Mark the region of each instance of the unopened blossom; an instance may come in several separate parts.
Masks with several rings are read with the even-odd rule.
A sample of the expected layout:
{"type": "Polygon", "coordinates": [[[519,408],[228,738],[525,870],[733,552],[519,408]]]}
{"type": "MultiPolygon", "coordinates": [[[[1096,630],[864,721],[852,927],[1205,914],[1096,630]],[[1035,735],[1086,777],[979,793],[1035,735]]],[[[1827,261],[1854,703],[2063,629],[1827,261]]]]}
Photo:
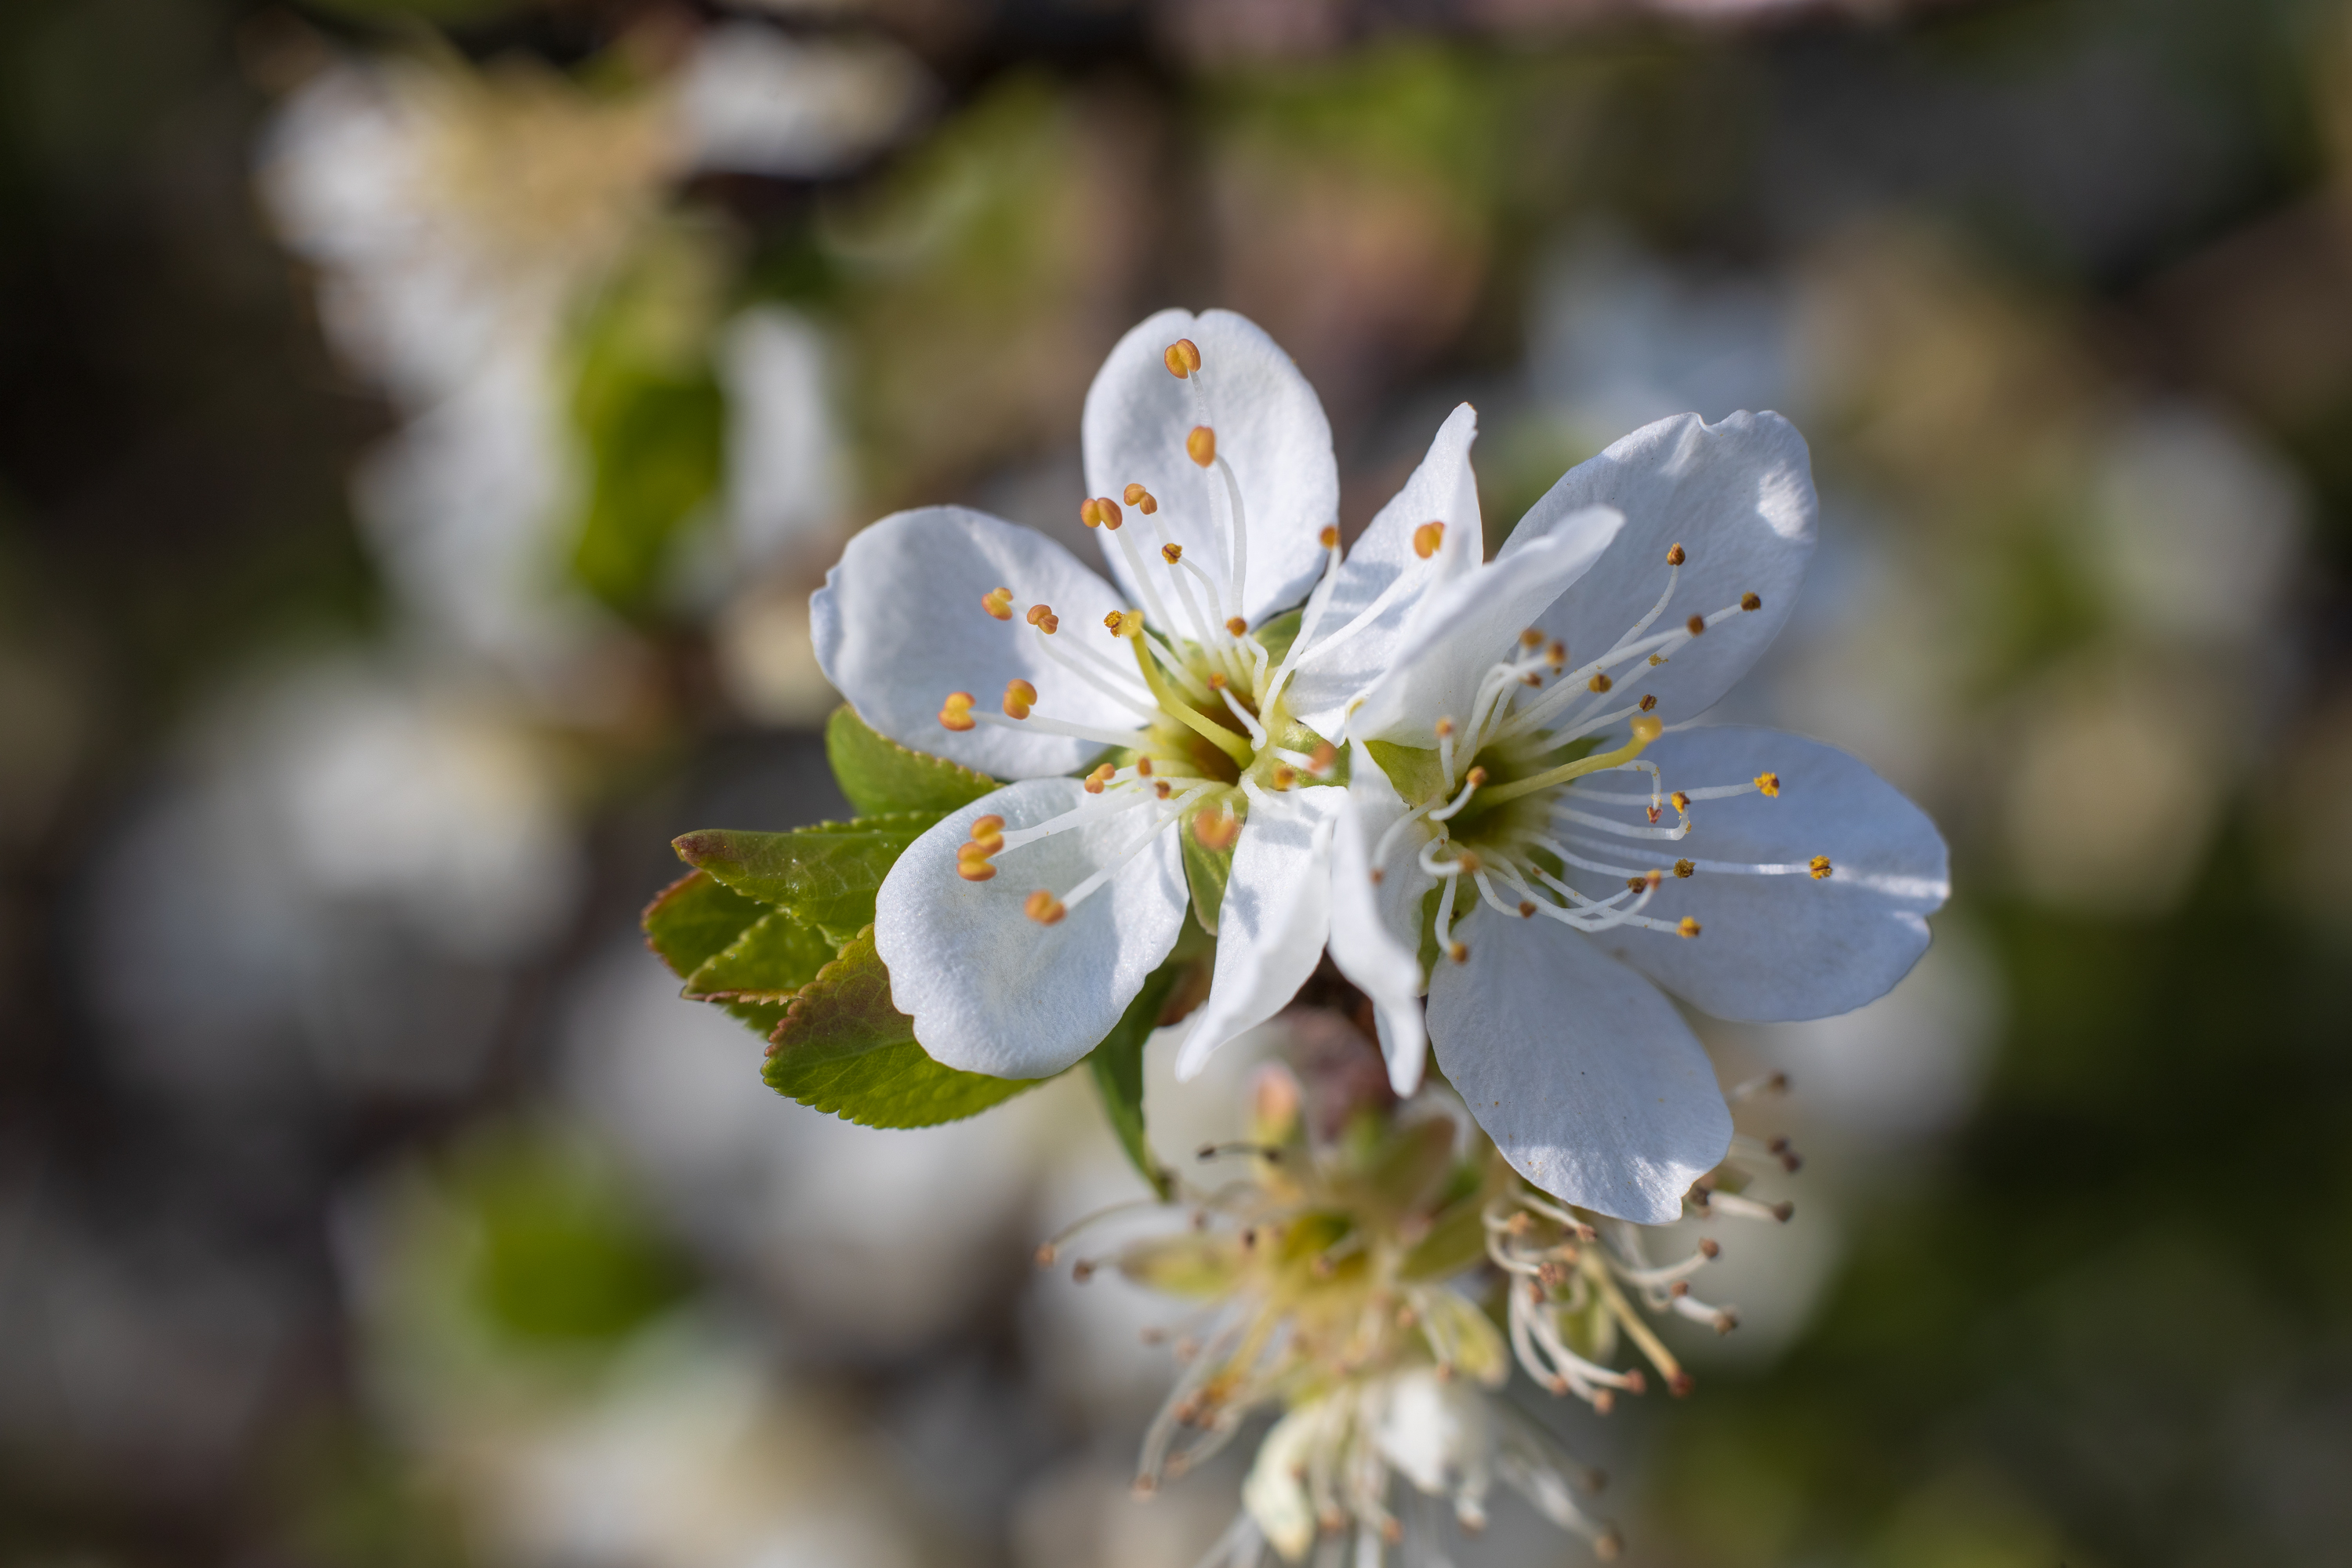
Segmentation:
{"type": "Polygon", "coordinates": [[[1418,1081],[1425,1043],[1511,1164],[1540,1189],[1597,1212],[1654,1224],[1675,1218],[1693,1181],[1724,1156],[1731,1122],[1705,1052],[1665,994],[1727,1019],[1780,1022],[1846,1012],[1886,992],[1917,960],[1948,887],[1945,844],[1920,810],[1847,753],[1797,736],[1739,725],[1688,729],[1755,659],[1785,618],[1813,542],[1816,504],[1803,440],[1778,416],[1740,414],[1711,426],[1688,415],[1646,426],[1567,475],[1523,519],[1498,555],[1423,600],[1390,669],[1347,717],[1355,765],[1334,851],[1333,959],[1373,999],[1398,1088],[1418,1081]]]}
{"type": "Polygon", "coordinates": [[[1231,312],[1164,311],[1138,325],[1114,349],[1088,391],[1081,428],[1089,497],[1081,514],[1103,543],[1108,581],[1042,534],[961,507],[932,507],[887,517],[855,538],[812,603],[812,632],[825,675],[871,726],[898,742],[1012,782],[948,816],[900,858],[879,891],[876,940],[896,1001],[933,1058],[963,1069],[1022,1078],[1060,1071],[1098,1044],[1175,942],[1196,890],[1179,834],[1191,836],[1194,873],[1231,854],[1222,898],[1199,911],[1220,936],[1211,990],[1185,1040],[1180,1071],[1286,1004],[1320,959],[1328,928],[1328,838],[1344,798],[1345,758],[1321,733],[1385,666],[1419,596],[1475,565],[1475,504],[1465,459],[1474,419],[1465,406],[1440,431],[1429,458],[1349,556],[1338,545],[1336,464],[1321,405],[1289,357],[1255,324],[1231,312]]]}

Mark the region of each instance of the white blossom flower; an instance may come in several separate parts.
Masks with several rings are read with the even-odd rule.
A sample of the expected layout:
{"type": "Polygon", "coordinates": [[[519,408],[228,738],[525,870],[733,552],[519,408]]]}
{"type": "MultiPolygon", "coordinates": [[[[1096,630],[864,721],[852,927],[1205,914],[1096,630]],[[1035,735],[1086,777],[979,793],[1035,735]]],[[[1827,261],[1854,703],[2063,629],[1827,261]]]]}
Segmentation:
{"type": "Polygon", "coordinates": [[[1916,961],[1949,884],[1943,840],[1919,810],[1849,754],[1790,734],[1738,726],[1686,729],[1754,661],[1785,618],[1814,538],[1815,501],[1803,440],[1777,415],[1738,415],[1711,426],[1687,415],[1645,426],[1569,474],[1529,511],[1496,557],[1423,601],[1391,668],[1350,713],[1351,799],[1336,830],[1332,956],[1373,999],[1399,1090],[1418,1081],[1425,1041],[1483,1126],[1527,1179],[1573,1204],[1641,1222],[1673,1219],[1691,1182],[1721,1160],[1732,1130],[1701,1045],[1659,987],[1713,1015],[1745,1021],[1788,1021],[1846,1012],[1886,992],[1916,961]]]}
{"type": "Polygon", "coordinates": [[[1220,908],[1201,910],[1220,935],[1212,989],[1181,1050],[1186,1077],[1216,1047],[1285,1005],[1320,959],[1328,922],[1328,844],[1342,800],[1336,750],[1320,732],[1387,663],[1421,595],[1475,565],[1476,510],[1465,457],[1475,419],[1465,406],[1440,430],[1428,458],[1344,561],[1337,541],[1337,469],[1321,405],[1288,357],[1255,325],[1232,313],[1164,310],[1126,334],[1096,378],[1084,407],[1085,519],[1100,531],[1113,581],[1105,581],[1045,536],[962,508],[934,507],[889,516],[856,537],[812,604],[813,637],[827,678],[883,735],[1013,783],[952,813],[908,849],[880,889],[876,940],[898,1004],[934,1058],[964,1069],[1027,1078],[1066,1068],[1100,1041],[1176,941],[1191,899],[1181,823],[1200,860],[1232,850],[1220,908]]]}

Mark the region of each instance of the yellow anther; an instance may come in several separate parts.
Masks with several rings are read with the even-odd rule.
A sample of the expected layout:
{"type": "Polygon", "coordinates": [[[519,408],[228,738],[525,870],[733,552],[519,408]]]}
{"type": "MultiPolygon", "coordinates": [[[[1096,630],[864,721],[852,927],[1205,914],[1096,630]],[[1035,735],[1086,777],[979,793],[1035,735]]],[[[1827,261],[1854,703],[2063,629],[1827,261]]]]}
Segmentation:
{"type": "Polygon", "coordinates": [[[1085,776],[1082,786],[1087,794],[1100,795],[1107,784],[1115,777],[1117,770],[1113,764],[1105,763],[1085,776]]]}
{"type": "Polygon", "coordinates": [[[1521,646],[1531,650],[1542,646],[1545,639],[1542,632],[1538,628],[1529,627],[1521,633],[1519,638],[1521,646]]]}
{"type": "Polygon", "coordinates": [[[1690,636],[1696,637],[1703,634],[1706,628],[1704,616],[1694,613],[1686,622],[1686,629],[1690,636]]]}
{"type": "Polygon", "coordinates": [[[1669,566],[1678,567],[1685,563],[1686,557],[1685,550],[1681,543],[1677,542],[1671,545],[1666,554],[1666,560],[1669,566]]]}
{"type": "Polygon", "coordinates": [[[1833,868],[1829,858],[1824,855],[1820,855],[1812,858],[1809,863],[1810,875],[1815,879],[1828,879],[1832,874],[1833,868]]]}
{"type": "Polygon", "coordinates": [[[1483,869],[1483,859],[1475,852],[1465,849],[1459,853],[1456,863],[1462,873],[1474,875],[1483,869]]]}
{"type": "Polygon", "coordinates": [[[1643,713],[1633,718],[1629,724],[1629,732],[1635,741],[1646,745],[1657,740],[1664,731],[1663,722],[1654,714],[1643,713]]]}
{"type": "Polygon", "coordinates": [[[1482,786],[1487,782],[1489,775],[1486,768],[1482,766],[1475,766],[1470,769],[1465,776],[1465,783],[1473,787],[1482,786]]]}
{"type": "Polygon", "coordinates": [[[1205,676],[1205,683],[1213,690],[1223,690],[1228,686],[1227,678],[1221,673],[1212,671],[1205,676]]]}
{"type": "Polygon", "coordinates": [[[938,716],[940,724],[952,731],[968,731],[975,727],[976,721],[970,714],[975,700],[972,693],[959,691],[949,694],[938,716]]]}
{"type": "MultiPolygon", "coordinates": [[[[958,847],[956,857],[960,871],[964,868],[984,866],[992,859],[992,849],[985,844],[968,842],[958,847]]],[[[967,875],[967,879],[985,879],[967,875]]],[[[995,841],[1001,848],[1002,839],[995,841]]]]}
{"type": "Polygon", "coordinates": [[[1604,693],[1611,689],[1614,683],[1606,671],[1595,673],[1588,682],[1588,689],[1596,693],[1604,693]]]}
{"type": "Polygon", "coordinates": [[[1654,653],[1648,657],[1648,664],[1653,668],[1660,666],[1666,662],[1664,657],[1654,653]]]}
{"type": "Polygon", "coordinates": [[[1181,546],[1172,542],[1162,545],[1160,552],[1164,560],[1171,565],[1178,563],[1181,560],[1182,552],[1181,546]]]}
{"type": "Polygon", "coordinates": [[[1038,625],[1040,621],[1052,614],[1049,605],[1040,603],[1030,607],[1025,617],[1027,623],[1033,626],[1038,625]]]}
{"type": "Polygon", "coordinates": [[[1652,868],[1642,879],[1647,888],[1654,890],[1662,884],[1665,874],[1662,869],[1652,868]]]}
{"type": "Polygon", "coordinates": [[[1445,531],[1445,523],[1433,521],[1421,525],[1415,529],[1412,536],[1412,548],[1419,558],[1426,560],[1433,556],[1441,547],[1445,531]]]}
{"type": "Polygon", "coordinates": [[[1220,805],[1203,809],[1193,816],[1192,826],[1195,838],[1204,847],[1215,852],[1229,848],[1237,841],[1241,826],[1240,819],[1226,806],[1220,805]]]}
{"type": "Polygon", "coordinates": [[[1009,587],[1000,586],[981,596],[982,607],[991,616],[1001,621],[1010,620],[1012,612],[1012,595],[1009,587]]]}
{"type": "Polygon", "coordinates": [[[1336,747],[1329,742],[1318,742],[1310,755],[1309,769],[1318,776],[1328,774],[1335,764],[1338,755],[1336,747]]]}
{"type": "Polygon", "coordinates": [[[1449,944],[1447,952],[1451,961],[1458,964],[1466,963],[1469,953],[1467,944],[1458,941],[1454,941],[1449,944]]]}
{"type": "Polygon", "coordinates": [[[1781,790],[1781,782],[1779,774],[1772,771],[1758,774],[1754,782],[1759,793],[1769,798],[1778,798],[1781,790]]]}
{"type": "Polygon", "coordinates": [[[1287,791],[1295,786],[1297,777],[1297,770],[1286,765],[1281,765],[1273,770],[1271,779],[1274,788],[1278,791],[1287,791]]]}
{"type": "Polygon", "coordinates": [[[1079,512],[1082,522],[1089,529],[1099,527],[1103,520],[1098,501],[1093,498],[1087,498],[1082,501],[1079,512]]]}
{"type": "Polygon", "coordinates": [[[1135,507],[1147,516],[1157,512],[1158,505],[1156,498],[1140,483],[1130,482],[1123,491],[1123,498],[1128,505],[1135,507]]]}
{"type": "Polygon", "coordinates": [[[1167,780],[1154,780],[1154,788],[1157,798],[1163,800],[1170,798],[1172,793],[1172,786],[1167,780]]]}
{"type": "Polygon", "coordinates": [[[1107,497],[1098,497],[1094,500],[1097,516],[1102,526],[1116,532],[1122,525],[1124,516],[1118,504],[1107,497]]]}
{"type": "Polygon", "coordinates": [[[1656,705],[1656,700],[1654,695],[1644,694],[1638,705],[1643,713],[1654,710],[1656,705]]]}
{"type": "Polygon", "coordinates": [[[1747,612],[1753,612],[1761,608],[1761,597],[1754,592],[1744,593],[1740,600],[1740,608],[1747,612]]]}
{"type": "Polygon", "coordinates": [[[1205,425],[1192,427],[1186,438],[1185,447],[1188,455],[1196,465],[1204,468],[1211,467],[1216,460],[1216,438],[1213,429],[1205,425]]]}
{"type": "Polygon", "coordinates": [[[1522,900],[1517,906],[1517,911],[1522,919],[1533,917],[1537,911],[1537,905],[1531,900],[1522,900]]]}
{"type": "Polygon", "coordinates": [[[1037,693],[1034,685],[1023,679],[1015,679],[1007,683],[1003,701],[1003,710],[1006,716],[1017,720],[1025,720],[1037,699],[1037,693]]]}
{"type": "Polygon", "coordinates": [[[1149,755],[1138,757],[1134,764],[1137,775],[1146,777],[1150,776],[1153,772],[1152,760],[1149,755]]]}
{"type": "Polygon", "coordinates": [[[1546,650],[1545,658],[1547,663],[1556,669],[1563,668],[1567,660],[1567,649],[1564,642],[1554,640],[1546,650]]]}
{"type": "Polygon", "coordinates": [[[1063,903],[1047,890],[1042,889],[1032,892],[1024,902],[1024,913],[1032,920],[1043,925],[1057,923],[1067,912],[1063,903]]]}
{"type": "Polygon", "coordinates": [[[1521,680],[1523,684],[1530,688],[1539,688],[1541,684],[1541,676],[1535,672],[1529,672],[1522,676],[1521,680]]]}
{"type": "Polygon", "coordinates": [[[1318,542],[1322,548],[1328,549],[1336,548],[1339,542],[1339,530],[1335,526],[1328,525],[1319,531],[1318,542]]]}
{"type": "Polygon", "coordinates": [[[1247,631],[1247,622],[1242,617],[1238,616],[1227,618],[1224,628],[1236,638],[1242,636],[1247,631]]]}
{"type": "Polygon", "coordinates": [[[1003,847],[1003,829],[1005,822],[1001,816],[990,815],[976,819],[970,826],[970,846],[976,846],[991,856],[1003,847]]]}
{"type": "Polygon", "coordinates": [[[1696,868],[1695,863],[1686,858],[1675,861],[1674,868],[1675,875],[1680,879],[1687,879],[1694,875],[1696,868]]]}
{"type": "Polygon", "coordinates": [[[1690,803],[1687,793],[1677,791],[1669,795],[1669,799],[1678,814],[1686,813],[1690,803]]]}
{"type": "Polygon", "coordinates": [[[997,874],[996,869],[985,858],[971,858],[959,856],[957,868],[959,876],[963,879],[973,882],[982,882],[991,879],[997,874]]]}
{"type": "Polygon", "coordinates": [[[1685,916],[1679,922],[1676,928],[1678,934],[1685,938],[1696,938],[1700,933],[1702,929],[1699,922],[1693,917],[1685,916]]]}
{"type": "Polygon", "coordinates": [[[1032,606],[1025,616],[1027,623],[1050,636],[1058,630],[1059,620],[1048,605],[1039,604],[1032,606]]]}
{"type": "Polygon", "coordinates": [[[1634,876],[1627,879],[1627,886],[1630,890],[1637,892],[1644,891],[1652,885],[1648,876],[1634,876]]]}
{"type": "Polygon", "coordinates": [[[1198,347],[1189,339],[1180,339],[1167,347],[1163,353],[1163,362],[1171,374],[1181,380],[1202,368],[1202,357],[1198,347]]]}
{"type": "Polygon", "coordinates": [[[1441,739],[1450,737],[1454,731],[1454,722],[1449,716],[1441,716],[1435,722],[1433,728],[1435,735],[1441,739]]]}
{"type": "Polygon", "coordinates": [[[1115,611],[1107,613],[1103,622],[1106,629],[1115,637],[1133,637],[1140,632],[1143,618],[1140,612],[1131,610],[1115,611]]]}

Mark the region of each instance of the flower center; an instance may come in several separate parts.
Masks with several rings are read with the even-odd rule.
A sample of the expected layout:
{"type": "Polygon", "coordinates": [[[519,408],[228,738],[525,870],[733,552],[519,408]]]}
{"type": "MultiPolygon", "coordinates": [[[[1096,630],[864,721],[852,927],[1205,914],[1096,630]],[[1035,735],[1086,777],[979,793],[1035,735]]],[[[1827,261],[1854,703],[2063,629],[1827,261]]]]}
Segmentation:
{"type": "MultiPolygon", "coordinates": [[[[1252,788],[1278,792],[1332,778],[1337,749],[1291,718],[1279,698],[1301,622],[1286,615],[1253,632],[1244,616],[1248,523],[1242,487],[1217,447],[1199,350],[1187,339],[1168,348],[1165,363],[1192,389],[1197,422],[1182,439],[1187,454],[1203,477],[1203,505],[1229,539],[1230,572],[1213,576],[1188,557],[1161,523],[1161,500],[1139,483],[1129,483],[1120,498],[1089,497],[1079,508],[1085,526],[1105,531],[1127,564],[1144,607],[1110,612],[1101,624],[1120,652],[1091,647],[1077,629],[1067,638],[1050,604],[1032,604],[1024,616],[1045,656],[1134,713],[1140,728],[1126,732],[1067,721],[1037,710],[1038,693],[1028,680],[1009,682],[998,714],[982,710],[972,692],[950,692],[939,716],[943,727],[961,731],[983,722],[1099,741],[1115,753],[1084,778],[1090,801],[1043,825],[1013,832],[979,832],[959,850],[959,873],[972,881],[992,879],[998,855],[1040,838],[1131,811],[1143,825],[1138,837],[1109,863],[1065,894],[1041,889],[1025,906],[1032,919],[1053,924],[1168,828],[1182,822],[1210,851],[1229,850],[1236,841],[1252,788]]],[[[1000,622],[1013,619],[1016,595],[1002,584],[979,595],[982,609],[1000,622]]],[[[1321,541],[1336,570],[1339,556],[1337,529],[1325,529],[1321,541]]]]}
{"type": "Polygon", "coordinates": [[[1568,648],[1530,628],[1480,681],[1466,723],[1442,716],[1433,726],[1434,752],[1390,748],[1391,775],[1414,806],[1388,830],[1372,858],[1377,867],[1403,833],[1422,834],[1418,866],[1439,883],[1428,918],[1437,950],[1459,963],[1469,953],[1456,929],[1482,902],[1507,918],[1546,918],[1587,933],[1630,925],[1696,938],[1702,929],[1695,917],[1664,918],[1651,911],[1662,888],[1703,872],[1755,875],[1806,874],[1823,880],[1834,871],[1826,856],[1790,865],[1675,858],[1670,866],[1638,864],[1643,845],[1678,843],[1694,832],[1693,803],[1757,793],[1777,798],[1780,778],[1769,771],[1743,783],[1678,787],[1642,753],[1664,732],[1654,694],[1635,695],[1648,676],[1715,624],[1761,608],[1758,595],[1653,632],[1671,606],[1686,554],[1679,543],[1667,551],[1667,578],[1658,600],[1601,655],[1572,668],[1568,648]],[[1570,869],[1623,880],[1622,888],[1603,898],[1567,880],[1570,869]],[[1596,776],[1617,771],[1646,775],[1647,790],[1609,791],[1596,776]],[[1601,736],[1622,726],[1624,741],[1602,751],[1601,736]]]}

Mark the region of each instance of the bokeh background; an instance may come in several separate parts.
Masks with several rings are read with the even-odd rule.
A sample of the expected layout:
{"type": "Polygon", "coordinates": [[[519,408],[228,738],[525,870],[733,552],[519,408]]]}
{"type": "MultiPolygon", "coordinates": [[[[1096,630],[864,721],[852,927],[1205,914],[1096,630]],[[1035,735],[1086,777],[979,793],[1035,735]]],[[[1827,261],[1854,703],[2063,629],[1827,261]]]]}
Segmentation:
{"type": "MultiPolygon", "coordinates": [[[[1489,541],[1567,465],[1655,416],[1777,407],[1809,436],[1824,504],[1819,563],[1787,637],[1728,707],[1851,747],[1929,806],[1953,840],[1958,893],[1919,971],[1881,1004],[1820,1025],[1707,1031],[1726,1079],[1787,1070],[1797,1221],[1731,1248],[1744,1328],[1699,1356],[1695,1397],[1543,1417],[1607,1465],[1631,1563],[1949,1568],[2342,1563],[2352,1519],[2352,14],[2323,0],[781,0],[728,7],[616,0],[13,0],[0,17],[0,1549],[7,1563],[658,1568],[1184,1568],[1231,1514],[1231,1467],[1132,1502],[1132,1444],[1170,1372],[1146,1298],[1029,1268],[1041,1235],[1138,1189],[1076,1079],[940,1131],[863,1131],[771,1096],[752,1035],[677,997],[633,925],[686,828],[789,826],[840,810],[814,730],[833,703],[807,653],[805,598],[851,530],[902,504],[958,499],[1073,537],[1078,403],[1102,352],[1150,308],[1223,304],[1254,315],[1299,359],[1333,417],[1350,528],[1369,521],[1455,400],[1475,401],[1489,541]]],[[[1180,1091],[1154,1047],[1150,1112],[1171,1153],[1229,1117],[1245,1052],[1180,1091]]],[[[1464,1562],[1579,1562],[1583,1548],[1505,1515],[1464,1562]]]]}

